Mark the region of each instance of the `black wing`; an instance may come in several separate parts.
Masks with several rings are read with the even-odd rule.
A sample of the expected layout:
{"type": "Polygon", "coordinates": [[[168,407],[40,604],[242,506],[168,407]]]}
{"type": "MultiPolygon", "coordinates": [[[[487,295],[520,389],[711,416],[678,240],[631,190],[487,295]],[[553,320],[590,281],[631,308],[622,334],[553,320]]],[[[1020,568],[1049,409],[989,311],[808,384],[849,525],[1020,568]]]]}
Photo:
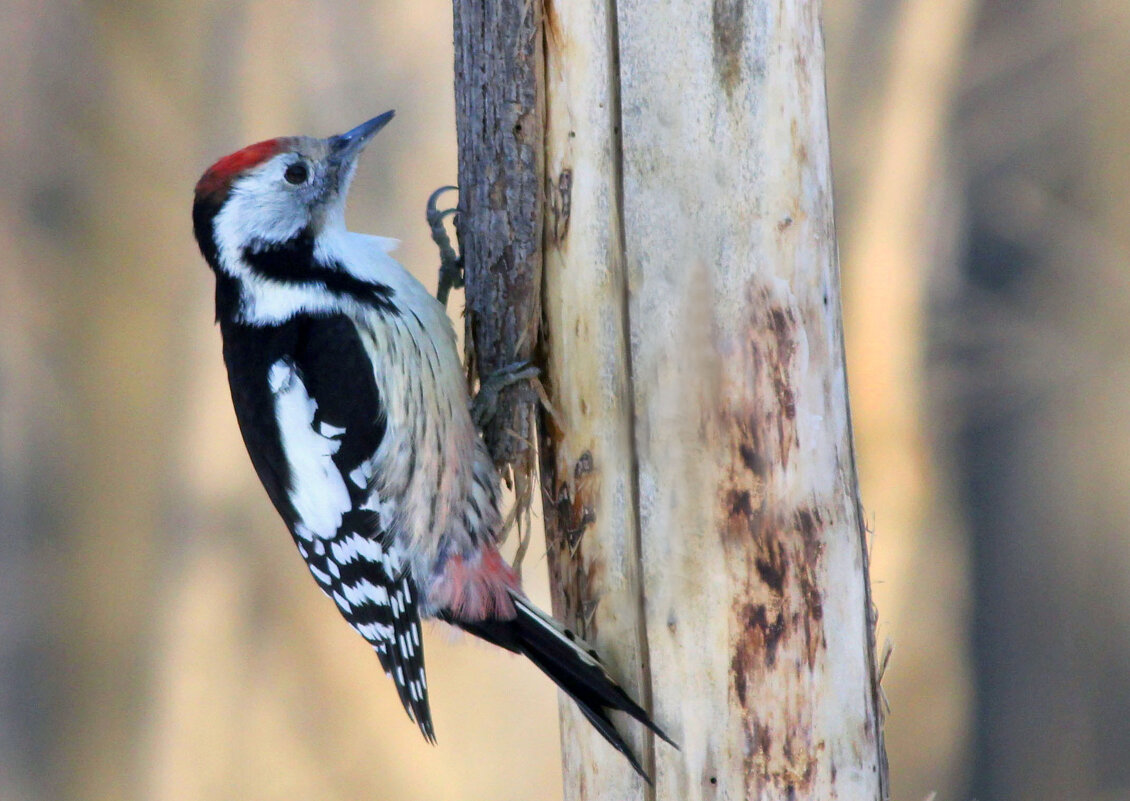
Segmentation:
{"type": "Polygon", "coordinates": [[[324,317],[299,316],[274,328],[223,324],[225,351],[236,411],[244,439],[258,474],[319,585],[333,599],[348,622],[374,647],[387,674],[393,678],[404,707],[428,740],[434,741],[426,684],[416,593],[402,553],[381,524],[380,501],[371,490],[371,459],[384,436],[385,422],[371,364],[354,324],[343,315],[324,317]]]}

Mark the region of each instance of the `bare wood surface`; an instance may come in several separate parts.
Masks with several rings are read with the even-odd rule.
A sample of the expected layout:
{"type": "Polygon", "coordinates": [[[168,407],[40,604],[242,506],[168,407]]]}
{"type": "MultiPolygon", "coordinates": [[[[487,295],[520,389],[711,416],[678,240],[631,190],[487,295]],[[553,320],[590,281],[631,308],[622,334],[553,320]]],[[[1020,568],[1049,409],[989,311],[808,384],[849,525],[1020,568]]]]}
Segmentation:
{"type": "Polygon", "coordinates": [[[885,782],[864,532],[857,496],[844,370],[818,3],[806,2],[653,3],[631,0],[610,4],[552,4],[546,9],[548,211],[545,339],[551,396],[561,421],[550,420],[542,448],[551,513],[546,515],[558,609],[585,631],[683,749],[678,752],[640,737],[644,762],[656,770],[655,789],[634,782],[626,766],[608,760],[607,747],[565,712],[566,798],[881,798],[885,782]]]}
{"type": "MultiPolygon", "coordinates": [[[[635,469],[632,439],[632,402],[625,308],[627,281],[619,221],[620,179],[614,4],[608,0],[546,4],[546,214],[545,289],[547,300],[543,347],[547,382],[556,415],[543,414],[541,448],[547,545],[555,612],[588,639],[600,642],[600,652],[615,676],[647,707],[646,641],[643,635],[635,469]]],[[[569,799],[642,797],[647,788],[619,754],[602,742],[569,698],[561,699],[564,796],[569,799]]],[[[652,770],[650,737],[636,725],[621,727],[647,770],[652,770]]]]}

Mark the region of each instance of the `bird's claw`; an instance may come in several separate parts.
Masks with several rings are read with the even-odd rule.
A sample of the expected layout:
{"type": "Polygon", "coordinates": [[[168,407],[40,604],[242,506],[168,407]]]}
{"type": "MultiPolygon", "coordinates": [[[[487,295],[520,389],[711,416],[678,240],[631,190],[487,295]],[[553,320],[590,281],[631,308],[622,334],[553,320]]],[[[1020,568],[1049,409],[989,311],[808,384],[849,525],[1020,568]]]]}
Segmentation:
{"type": "Polygon", "coordinates": [[[540,374],[540,369],[525,361],[518,361],[501,368],[480,381],[479,389],[472,403],[471,414],[476,426],[481,430],[497,413],[499,393],[505,388],[521,381],[536,379],[540,374]]]}
{"type": "Polygon", "coordinates": [[[449,293],[452,288],[460,288],[464,285],[461,256],[457,255],[451,244],[444,222],[446,218],[458,214],[458,207],[439,210],[437,205],[439,196],[448,191],[457,191],[457,187],[448,185],[438,188],[429,196],[426,206],[426,219],[430,229],[432,239],[440,250],[441,264],[439,272],[439,279],[436,296],[441,303],[446,304],[449,293]]]}

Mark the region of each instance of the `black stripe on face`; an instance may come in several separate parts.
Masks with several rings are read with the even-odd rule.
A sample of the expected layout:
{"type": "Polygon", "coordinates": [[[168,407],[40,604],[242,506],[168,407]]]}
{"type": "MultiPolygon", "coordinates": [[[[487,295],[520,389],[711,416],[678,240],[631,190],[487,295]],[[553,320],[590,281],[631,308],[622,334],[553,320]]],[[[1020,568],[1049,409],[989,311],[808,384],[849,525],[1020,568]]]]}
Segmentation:
{"type": "Polygon", "coordinates": [[[263,244],[245,247],[241,254],[242,259],[256,273],[282,283],[297,284],[316,282],[326,287],[329,291],[352,298],[359,303],[389,314],[398,314],[397,307],[392,303],[393,291],[388,285],[364,281],[348,273],[339,262],[324,263],[317,261],[314,255],[314,238],[305,230],[295,237],[285,242],[263,244]]]}

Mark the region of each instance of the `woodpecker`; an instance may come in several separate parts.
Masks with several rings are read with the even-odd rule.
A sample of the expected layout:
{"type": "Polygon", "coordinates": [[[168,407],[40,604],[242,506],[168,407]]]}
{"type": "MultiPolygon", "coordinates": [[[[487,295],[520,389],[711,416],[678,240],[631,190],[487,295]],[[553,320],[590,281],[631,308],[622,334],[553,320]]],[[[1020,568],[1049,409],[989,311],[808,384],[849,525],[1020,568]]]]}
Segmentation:
{"type": "Polygon", "coordinates": [[[527,600],[514,570],[500,555],[499,477],[470,412],[470,400],[452,326],[443,306],[389,254],[397,241],[346,230],[345,201],[362,149],[394,117],[391,110],[343,134],[327,138],[287,137],[257,142],[215,162],[196,183],[192,218],[198,246],[216,278],[216,311],[235,414],[253,466],[318,585],[375,651],[409,715],[427,740],[435,743],[421,641],[421,619],[437,619],[530,659],[576,701],[583,714],[644,778],[650,780],[609,718],[608,710],[622,710],[669,743],[670,739],[607,673],[594,650],[527,600]]]}

